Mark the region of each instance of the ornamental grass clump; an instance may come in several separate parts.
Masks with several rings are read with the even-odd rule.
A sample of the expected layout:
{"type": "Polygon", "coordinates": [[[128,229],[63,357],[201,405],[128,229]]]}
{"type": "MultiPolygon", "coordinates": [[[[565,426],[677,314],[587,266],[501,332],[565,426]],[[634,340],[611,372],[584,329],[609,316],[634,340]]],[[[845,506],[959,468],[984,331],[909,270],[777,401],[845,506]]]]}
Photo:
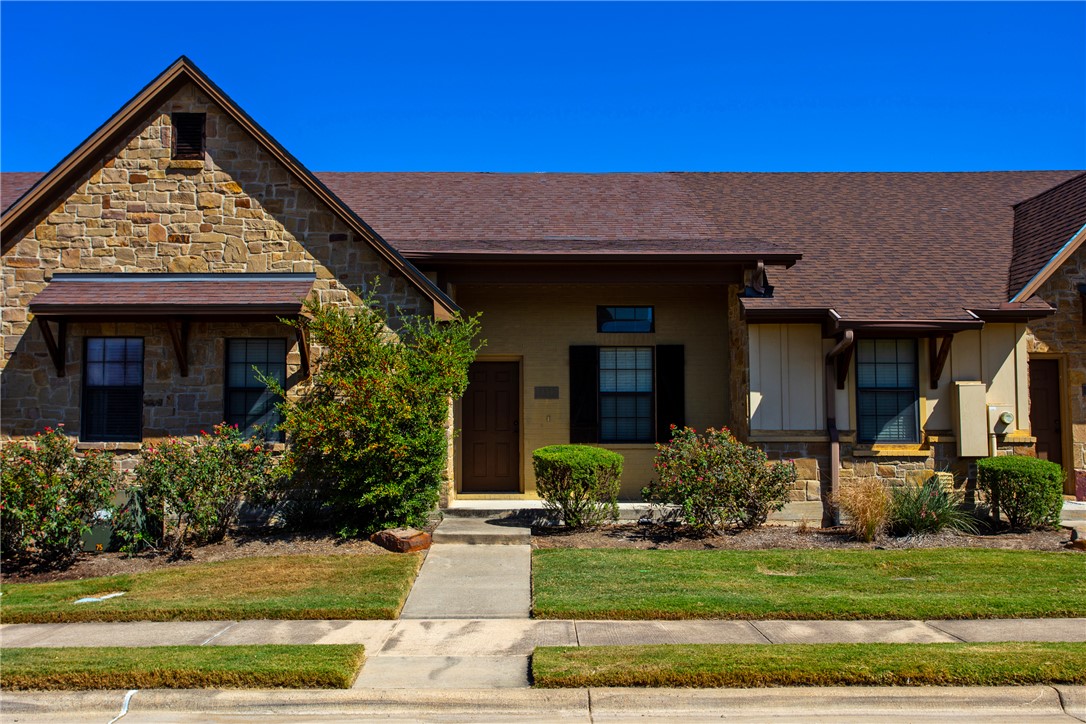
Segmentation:
{"type": "Polygon", "coordinates": [[[978,486],[986,494],[991,505],[1005,514],[1011,528],[1050,528],[1059,525],[1063,501],[1062,497],[1064,472],[1061,466],[1052,462],[1029,457],[1013,455],[982,459],[977,462],[978,486]]]}
{"type": "Polygon", "coordinates": [[[764,524],[770,512],[782,510],[796,479],[796,468],[791,462],[770,463],[764,451],[741,443],[725,428],[708,428],[703,435],[689,427],[678,428],[672,425],[672,438],[667,444],[656,444],[657,453],[654,463],[657,478],[642,490],[644,498],[655,504],[671,504],[680,506],[683,520],[699,532],[719,531],[729,526],[750,529],[764,524]]]}
{"type": "Polygon", "coordinates": [[[970,514],[960,508],[960,497],[945,488],[937,476],[932,475],[920,486],[910,485],[893,489],[891,530],[896,535],[934,534],[949,529],[972,533],[977,531],[976,522],[970,514]]]}
{"type": "Polygon", "coordinates": [[[847,526],[854,536],[866,542],[871,542],[886,530],[891,519],[893,508],[893,498],[887,486],[876,478],[864,478],[858,482],[842,487],[837,497],[837,503],[842,512],[848,516],[847,526]]]}
{"type": "Polygon", "coordinates": [[[3,447],[0,477],[0,554],[6,559],[25,559],[44,566],[55,566],[70,563],[81,549],[81,540],[99,514],[110,515],[112,493],[119,479],[109,455],[91,451],[77,456],[74,444],[63,431],[62,425],[55,428],[47,427],[33,439],[8,442],[3,447]]]}
{"type": "Polygon", "coordinates": [[[236,521],[242,500],[259,501],[270,491],[277,474],[277,462],[269,446],[259,439],[247,439],[236,426],[223,423],[215,426],[210,434],[203,430],[195,440],[172,438],[158,446],[150,445],[143,449],[134,472],[136,487],[130,495],[130,501],[116,518],[115,533],[129,553],[144,547],[168,547],[177,556],[187,543],[204,544],[222,540],[231,525],[236,521]]]}
{"type": "Polygon", "coordinates": [[[576,528],[599,525],[606,520],[616,520],[618,516],[618,496],[624,459],[620,454],[600,448],[584,445],[555,445],[535,450],[532,455],[538,495],[544,500],[546,509],[561,519],[567,527],[576,528]]]}
{"type": "MultiPolygon", "coordinates": [[[[343,537],[368,534],[388,527],[425,527],[430,512],[436,507],[446,468],[448,449],[447,425],[452,399],[462,396],[468,384],[468,370],[478,348],[473,340],[479,332],[478,316],[439,322],[425,317],[403,317],[396,333],[390,329],[376,297],[370,292],[357,309],[306,302],[309,319],[301,323],[322,352],[309,383],[279,406],[290,447],[283,459],[289,479],[287,495],[303,513],[318,510],[324,524],[334,526],[343,537]]],[[[285,397],[284,391],[269,381],[269,388],[285,397]]]]}

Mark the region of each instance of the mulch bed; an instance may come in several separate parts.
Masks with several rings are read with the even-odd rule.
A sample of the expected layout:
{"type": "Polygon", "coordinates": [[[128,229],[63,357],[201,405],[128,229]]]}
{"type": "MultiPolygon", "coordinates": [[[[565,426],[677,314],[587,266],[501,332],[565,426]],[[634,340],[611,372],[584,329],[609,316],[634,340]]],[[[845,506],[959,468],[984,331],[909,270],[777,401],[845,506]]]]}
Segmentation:
{"type": "Polygon", "coordinates": [[[2,580],[7,583],[42,582],[79,579],[120,574],[130,574],[187,565],[249,557],[311,554],[309,555],[393,555],[384,549],[366,540],[353,539],[343,540],[331,533],[293,533],[242,529],[233,531],[221,542],[204,546],[188,548],[181,559],[171,559],[169,555],[146,552],[131,556],[118,552],[82,553],[70,567],[58,570],[20,569],[9,563],[3,565],[2,580]]]}
{"type": "Polygon", "coordinates": [[[1044,551],[1067,551],[1071,535],[1065,530],[1018,532],[1001,532],[983,535],[971,535],[949,531],[930,535],[899,537],[885,536],[871,543],[855,540],[845,528],[824,529],[799,526],[770,524],[758,529],[699,537],[687,527],[671,524],[618,523],[585,530],[570,530],[563,527],[536,526],[532,530],[532,548],[612,548],[678,550],[761,550],[774,548],[795,550],[848,549],[987,548],[1044,551]]]}

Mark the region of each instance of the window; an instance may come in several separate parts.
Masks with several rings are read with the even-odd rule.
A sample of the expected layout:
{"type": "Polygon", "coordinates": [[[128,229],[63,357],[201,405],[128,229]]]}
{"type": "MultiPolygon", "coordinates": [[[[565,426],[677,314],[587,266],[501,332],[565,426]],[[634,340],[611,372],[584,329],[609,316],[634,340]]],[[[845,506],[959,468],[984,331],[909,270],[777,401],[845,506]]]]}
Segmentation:
{"type": "Polygon", "coordinates": [[[916,339],[868,339],[857,341],[857,391],[858,437],[861,442],[919,442],[917,351],[916,339]]]}
{"type": "Polygon", "coordinates": [[[255,339],[228,339],[226,348],[225,421],[231,425],[236,424],[242,431],[263,436],[270,441],[282,441],[282,433],[275,429],[281,420],[276,404],[281,399],[268,390],[260,375],[276,380],[281,386],[285,386],[286,372],[286,340],[282,338],[255,339]]]}
{"type": "Polygon", "coordinates": [[[171,118],[172,132],[172,158],[179,160],[202,160],[204,155],[205,139],[206,113],[172,113],[171,118]]]}
{"type": "Polygon", "coordinates": [[[599,396],[600,442],[653,442],[653,349],[649,347],[600,347],[599,352],[599,396]]]}
{"type": "Polygon", "coordinates": [[[683,426],[685,404],[684,345],[662,345],[638,347],[604,347],[575,345],[569,348],[570,376],[570,441],[574,443],[647,443],[670,440],[670,425],[683,426]]]}
{"type": "Polygon", "coordinates": [[[91,337],[85,343],[82,408],[81,439],[85,441],[104,441],[137,442],[142,439],[143,387],[143,339],[118,337],[100,338],[91,337]]]}
{"type": "Polygon", "coordinates": [[[654,309],[650,306],[634,306],[630,307],[610,306],[597,306],[597,331],[601,333],[649,333],[654,332],[654,309]]]}

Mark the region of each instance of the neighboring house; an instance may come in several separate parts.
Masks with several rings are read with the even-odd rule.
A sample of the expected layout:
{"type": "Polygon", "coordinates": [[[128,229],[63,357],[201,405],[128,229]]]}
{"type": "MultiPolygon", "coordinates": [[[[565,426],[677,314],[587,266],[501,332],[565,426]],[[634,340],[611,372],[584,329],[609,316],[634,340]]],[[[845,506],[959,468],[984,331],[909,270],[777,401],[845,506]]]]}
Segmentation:
{"type": "MultiPolygon", "coordinates": [[[[622,497],[635,498],[651,477],[655,442],[666,440],[670,424],[727,427],[777,456],[796,459],[801,478],[792,498],[816,500],[858,476],[917,481],[937,468],[966,474],[975,458],[1010,449],[1033,452],[1027,362],[1057,353],[1062,396],[1085,382],[1081,310],[1069,309],[1057,284],[1083,284],[1081,251],[1058,251],[1085,222],[1082,178],[1074,172],[753,174],[725,173],[599,174],[309,173],[188,61],[181,58],[49,174],[3,174],[3,437],[20,436],[61,421],[80,444],[131,452],[162,436],[192,434],[223,419],[245,425],[274,423],[274,407],[248,371],[254,364],[294,385],[308,375],[309,347],[277,318],[298,316],[303,295],[341,304],[357,304],[356,291],[381,276],[385,309],[438,315],[482,312],[484,347],[453,418],[458,431],[444,502],[458,496],[534,497],[531,450],[568,441],[604,445],[626,456],[622,497]],[[1022,231],[1026,212],[1037,204],[1057,206],[1035,232],[1022,231]],[[1060,273],[1023,272],[1039,258],[1053,259],[1060,273]]],[[[1083,398],[1077,395],[1062,417],[1066,468],[1083,467],[1083,398]]]]}

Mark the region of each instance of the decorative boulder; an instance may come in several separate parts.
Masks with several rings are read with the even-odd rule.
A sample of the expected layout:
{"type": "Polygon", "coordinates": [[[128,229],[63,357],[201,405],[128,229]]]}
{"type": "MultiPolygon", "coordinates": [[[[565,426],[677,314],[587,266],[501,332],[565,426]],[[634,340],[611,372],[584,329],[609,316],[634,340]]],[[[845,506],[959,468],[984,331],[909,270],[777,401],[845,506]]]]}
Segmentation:
{"type": "Polygon", "coordinates": [[[392,552],[403,553],[415,552],[429,549],[431,545],[431,537],[429,533],[410,528],[406,529],[389,529],[377,532],[370,537],[370,541],[392,552]]]}

